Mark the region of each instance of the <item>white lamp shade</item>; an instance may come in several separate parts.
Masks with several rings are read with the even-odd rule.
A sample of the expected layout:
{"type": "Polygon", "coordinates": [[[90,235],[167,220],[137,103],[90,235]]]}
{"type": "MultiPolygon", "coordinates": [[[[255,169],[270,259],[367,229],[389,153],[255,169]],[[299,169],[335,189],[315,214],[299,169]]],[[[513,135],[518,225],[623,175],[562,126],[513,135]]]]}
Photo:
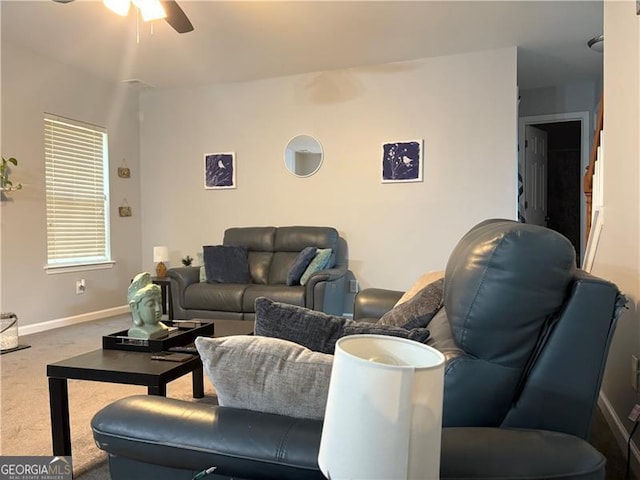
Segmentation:
{"type": "Polygon", "coordinates": [[[420,343],[402,338],[376,335],[354,335],[341,338],[336,345],[318,460],[323,475],[333,480],[350,479],[439,479],[444,375],[444,356],[439,351],[420,343]]]}
{"type": "Polygon", "coordinates": [[[155,246],[153,250],[153,261],[156,262],[165,262],[169,260],[169,254],[168,247],[164,246],[155,246]]]}

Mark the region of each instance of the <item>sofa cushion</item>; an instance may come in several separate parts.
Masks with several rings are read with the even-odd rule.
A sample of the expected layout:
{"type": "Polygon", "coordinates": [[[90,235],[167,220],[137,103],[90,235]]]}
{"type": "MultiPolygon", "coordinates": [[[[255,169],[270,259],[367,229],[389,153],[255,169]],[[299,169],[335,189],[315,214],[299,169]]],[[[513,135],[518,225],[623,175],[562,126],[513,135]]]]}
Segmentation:
{"type": "Polygon", "coordinates": [[[252,336],[233,336],[217,338],[198,337],[195,343],[203,362],[203,366],[217,393],[219,405],[303,418],[322,419],[324,415],[333,360],[333,356],[312,351],[300,345],[282,339],[252,336]]]}
{"type": "Polygon", "coordinates": [[[225,230],[223,240],[223,245],[237,245],[246,247],[250,251],[254,251],[273,252],[276,231],[276,227],[233,227],[225,230]]]}
{"type": "Polygon", "coordinates": [[[251,282],[249,271],[247,256],[247,248],[243,246],[217,245],[219,246],[203,246],[203,253],[208,283],[231,283],[242,284],[251,282]]]}
{"type": "Polygon", "coordinates": [[[220,311],[229,312],[242,312],[242,304],[243,294],[248,285],[234,284],[212,284],[205,282],[190,284],[185,290],[184,295],[184,307],[190,310],[220,311]]]}
{"type": "Polygon", "coordinates": [[[279,285],[248,285],[244,293],[242,304],[242,312],[254,312],[256,299],[262,297],[266,297],[274,301],[305,307],[305,288],[299,285],[295,286],[288,286],[281,284],[279,285]]]}
{"type": "Polygon", "coordinates": [[[329,248],[324,249],[318,249],[316,255],[310,263],[305,271],[302,275],[300,279],[300,284],[305,285],[311,276],[315,273],[326,268],[331,258],[333,250],[329,248]]]}
{"type": "Polygon", "coordinates": [[[401,326],[405,328],[426,327],[431,319],[443,305],[443,285],[444,281],[442,278],[423,287],[420,291],[407,301],[398,304],[380,318],[379,323],[385,325],[392,325],[401,326]]]}
{"type": "Polygon", "coordinates": [[[314,246],[318,248],[336,248],[339,236],[337,230],[332,227],[308,226],[286,226],[282,227],[278,227],[275,234],[274,247],[274,251],[280,251],[299,252],[304,248],[308,246],[314,246]]]}
{"type": "Polygon", "coordinates": [[[268,284],[269,274],[273,257],[273,252],[253,251],[248,251],[248,262],[251,279],[251,283],[258,284],[268,284]]]}
{"type": "Polygon", "coordinates": [[[298,255],[291,266],[288,273],[286,283],[289,286],[300,284],[300,278],[310,263],[316,255],[317,249],[316,247],[305,247],[298,255]]]}
{"type": "Polygon", "coordinates": [[[339,316],[335,316],[305,308],[274,301],[267,298],[258,298],[255,303],[256,314],[255,325],[255,335],[285,339],[302,345],[314,351],[333,354],[337,340],[344,336],[358,334],[372,334],[396,336],[413,340],[424,343],[429,338],[429,332],[426,328],[405,329],[401,327],[364,322],[358,322],[339,316]]]}
{"type": "Polygon", "coordinates": [[[273,254],[273,258],[271,263],[268,280],[268,284],[273,285],[286,285],[288,275],[289,271],[300,251],[291,252],[285,251],[278,251],[273,254]]]}

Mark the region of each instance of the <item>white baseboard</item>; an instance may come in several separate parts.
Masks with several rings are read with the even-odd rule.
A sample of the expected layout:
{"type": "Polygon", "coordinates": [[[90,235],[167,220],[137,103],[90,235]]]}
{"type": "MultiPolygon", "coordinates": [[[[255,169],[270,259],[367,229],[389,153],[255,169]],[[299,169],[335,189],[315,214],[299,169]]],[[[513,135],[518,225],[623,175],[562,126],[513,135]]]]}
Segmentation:
{"type": "Polygon", "coordinates": [[[18,335],[20,336],[32,334],[66,326],[73,325],[90,321],[98,320],[128,313],[130,310],[128,305],[124,305],[103,310],[91,312],[84,314],[54,320],[23,326],[18,325],[18,335]]]}
{"type": "MultiPolygon", "coordinates": [[[[598,399],[598,405],[602,411],[603,415],[624,455],[626,458],[627,446],[629,439],[629,434],[606,396],[601,390],[598,399]]],[[[632,457],[630,467],[631,465],[631,471],[637,474],[640,472],[640,451],[633,440],[631,442],[631,451],[632,457]]]]}

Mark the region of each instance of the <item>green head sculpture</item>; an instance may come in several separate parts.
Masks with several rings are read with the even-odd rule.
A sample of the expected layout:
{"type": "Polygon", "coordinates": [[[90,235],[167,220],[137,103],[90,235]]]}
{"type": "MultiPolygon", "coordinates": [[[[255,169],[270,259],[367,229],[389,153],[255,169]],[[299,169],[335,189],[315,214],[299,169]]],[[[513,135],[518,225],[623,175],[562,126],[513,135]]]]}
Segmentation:
{"type": "Polygon", "coordinates": [[[133,323],[133,327],[129,329],[128,336],[138,338],[157,338],[165,335],[167,327],[160,322],[162,312],[161,287],[152,283],[151,276],[148,272],[144,272],[137,275],[131,283],[128,289],[128,303],[132,313],[133,323]]]}

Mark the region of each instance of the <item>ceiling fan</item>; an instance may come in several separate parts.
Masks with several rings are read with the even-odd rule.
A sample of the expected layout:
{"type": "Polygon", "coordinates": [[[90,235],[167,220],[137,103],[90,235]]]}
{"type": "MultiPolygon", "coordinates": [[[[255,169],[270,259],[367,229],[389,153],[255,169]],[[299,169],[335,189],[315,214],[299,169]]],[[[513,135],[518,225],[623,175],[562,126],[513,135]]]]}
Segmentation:
{"type": "MultiPolygon", "coordinates": [[[[139,9],[144,21],[156,20],[164,18],[167,23],[179,33],[186,33],[194,30],[193,26],[181,8],[175,0],[103,0],[104,5],[114,12],[125,17],[128,13],[130,5],[133,4],[135,8],[139,9]]],[[[52,0],[58,3],[69,3],[75,0],[52,0]]]]}

